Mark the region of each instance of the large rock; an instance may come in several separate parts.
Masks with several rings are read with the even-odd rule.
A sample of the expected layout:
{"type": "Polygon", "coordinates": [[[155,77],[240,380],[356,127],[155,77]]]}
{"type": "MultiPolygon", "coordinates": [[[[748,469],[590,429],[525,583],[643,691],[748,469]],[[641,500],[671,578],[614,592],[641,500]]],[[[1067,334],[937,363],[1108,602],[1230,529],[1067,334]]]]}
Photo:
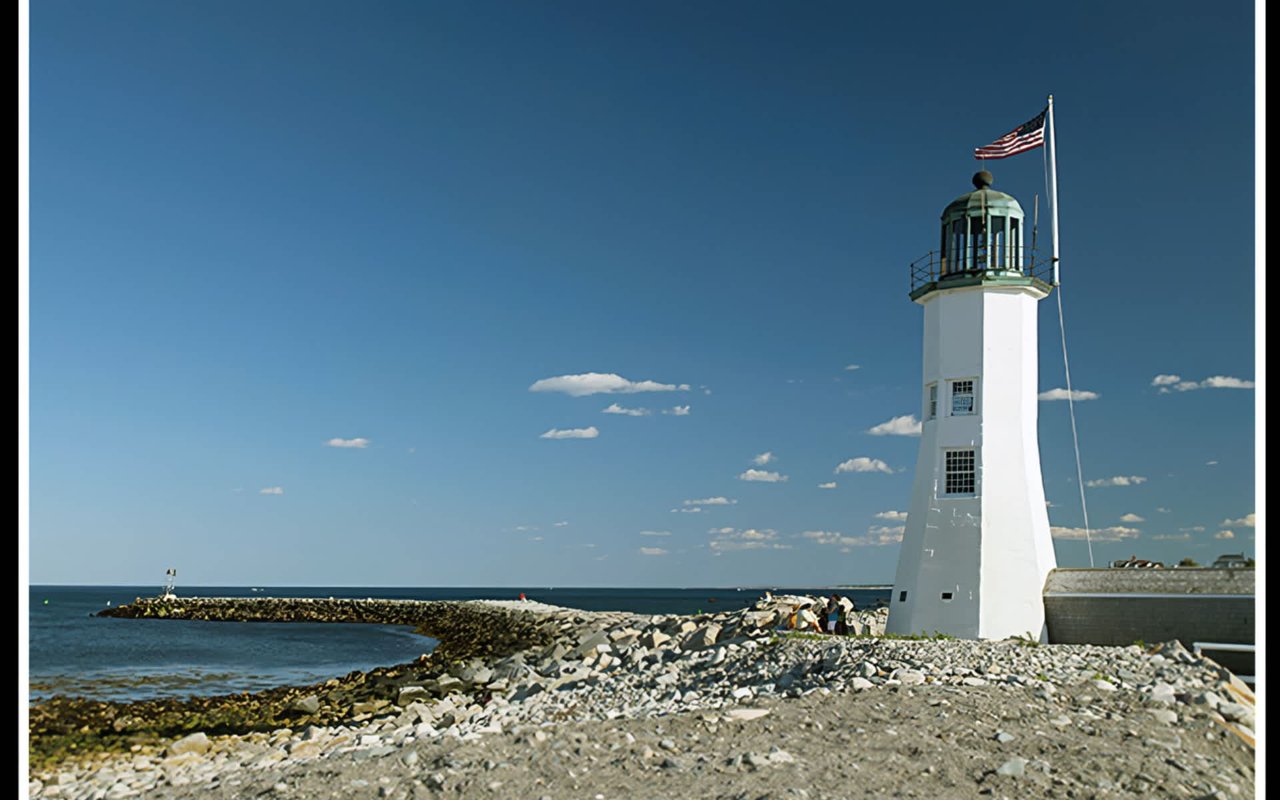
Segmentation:
{"type": "Polygon", "coordinates": [[[1241,723],[1251,728],[1255,727],[1255,714],[1253,709],[1246,705],[1232,702],[1223,702],[1218,705],[1216,711],[1229,721],[1241,723]]]}
{"type": "Polygon", "coordinates": [[[653,630],[641,637],[640,644],[648,649],[654,649],[671,640],[671,636],[657,630],[653,630]]]}
{"type": "Polygon", "coordinates": [[[287,747],[290,756],[298,759],[318,756],[323,751],[323,744],[315,740],[303,740],[299,741],[291,742],[287,747]]]}
{"type": "Polygon", "coordinates": [[[397,706],[406,707],[415,702],[429,699],[430,695],[429,691],[425,687],[419,686],[405,686],[400,689],[397,698],[397,706]]]}
{"type": "Polygon", "coordinates": [[[728,710],[724,713],[724,717],[729,720],[740,721],[748,721],[758,719],[767,715],[770,713],[769,709],[759,708],[734,708],[728,710]]]}
{"type": "Polygon", "coordinates": [[[777,616],[776,612],[772,610],[746,612],[743,616],[743,620],[746,624],[756,628],[762,628],[771,627],[774,623],[777,616]]]}
{"type": "Polygon", "coordinates": [[[720,625],[710,624],[694,631],[684,642],[684,647],[691,649],[700,649],[712,646],[716,643],[721,631],[720,625]]]}
{"type": "Polygon", "coordinates": [[[574,652],[580,659],[597,652],[602,652],[599,647],[603,644],[606,648],[603,652],[608,652],[610,639],[605,631],[599,631],[581,642],[574,652]]]}
{"type": "Polygon", "coordinates": [[[172,756],[187,753],[203,754],[209,751],[211,743],[206,734],[202,732],[197,732],[177,740],[170,744],[167,750],[167,755],[172,756]]]}
{"type": "Polygon", "coordinates": [[[320,708],[320,703],[319,698],[315,695],[310,695],[297,699],[291,704],[290,709],[293,711],[305,714],[316,714],[320,708]]]}
{"type": "Polygon", "coordinates": [[[449,675],[439,677],[436,682],[437,690],[442,694],[447,694],[451,692],[464,690],[465,686],[464,682],[460,679],[449,675]]]}
{"type": "Polygon", "coordinates": [[[921,672],[916,670],[898,669],[892,673],[891,677],[895,678],[904,685],[918,685],[925,683],[925,675],[921,672]]]}

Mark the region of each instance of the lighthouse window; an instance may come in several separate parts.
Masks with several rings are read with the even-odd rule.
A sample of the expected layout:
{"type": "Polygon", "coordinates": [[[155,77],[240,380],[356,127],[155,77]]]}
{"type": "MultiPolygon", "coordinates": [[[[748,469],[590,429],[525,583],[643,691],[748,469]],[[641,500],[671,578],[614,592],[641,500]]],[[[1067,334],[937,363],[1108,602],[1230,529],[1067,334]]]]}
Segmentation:
{"type": "Polygon", "coordinates": [[[997,216],[991,216],[990,247],[990,265],[992,269],[1001,270],[1007,268],[1006,260],[1007,256],[1005,245],[1005,217],[997,216]]]}
{"type": "Polygon", "coordinates": [[[974,380],[957,380],[951,382],[952,391],[951,396],[952,406],[951,415],[971,415],[975,413],[974,380]]]}
{"type": "Polygon", "coordinates": [[[949,450],[945,452],[945,495],[974,495],[976,490],[975,451],[971,449],[963,450],[949,450]]]}
{"type": "Polygon", "coordinates": [[[937,384],[930,384],[928,387],[928,404],[926,418],[928,420],[936,418],[937,412],[938,390],[937,384]]]}
{"type": "Polygon", "coordinates": [[[1022,254],[1019,227],[1019,219],[1010,217],[1010,234],[1009,245],[1011,253],[1011,269],[1021,271],[1022,267],[1022,254]]]}

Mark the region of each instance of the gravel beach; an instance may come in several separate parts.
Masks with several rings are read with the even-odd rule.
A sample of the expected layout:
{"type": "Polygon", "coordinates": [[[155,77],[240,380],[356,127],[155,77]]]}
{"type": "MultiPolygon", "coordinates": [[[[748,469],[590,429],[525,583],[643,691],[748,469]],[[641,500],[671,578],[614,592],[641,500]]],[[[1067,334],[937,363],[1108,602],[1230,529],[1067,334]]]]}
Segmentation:
{"type": "Polygon", "coordinates": [[[813,797],[1252,797],[1254,793],[1253,694],[1227,671],[1177,645],[1106,647],[883,637],[884,612],[861,612],[850,637],[788,634],[777,628],[799,598],[767,598],[746,610],[693,617],[587,612],[528,604],[457,604],[537,619],[539,635],[535,646],[436,663],[377,686],[385,696],[337,710],[322,686],[298,688],[290,694],[295,721],[272,730],[200,731],[165,740],[143,737],[108,752],[62,758],[32,770],[31,796],[77,798],[422,797],[617,798],[640,797],[770,798],[813,797]],[[341,723],[316,724],[346,714],[341,723]]]}

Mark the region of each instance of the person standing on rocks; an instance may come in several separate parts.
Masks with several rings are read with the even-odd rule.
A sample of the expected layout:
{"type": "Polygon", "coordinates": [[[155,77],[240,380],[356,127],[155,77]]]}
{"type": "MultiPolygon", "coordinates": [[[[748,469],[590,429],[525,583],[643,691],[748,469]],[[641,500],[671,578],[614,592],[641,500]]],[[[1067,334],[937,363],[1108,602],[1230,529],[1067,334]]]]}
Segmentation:
{"type": "Polygon", "coordinates": [[[843,636],[848,635],[849,629],[849,622],[852,618],[853,614],[857,611],[856,602],[851,598],[837,595],[837,601],[840,607],[840,622],[835,634],[843,636]]]}
{"type": "Polygon", "coordinates": [[[829,600],[825,609],[825,615],[826,621],[825,628],[827,633],[834,635],[838,633],[842,624],[842,607],[840,604],[840,598],[838,594],[833,594],[829,600]]]}

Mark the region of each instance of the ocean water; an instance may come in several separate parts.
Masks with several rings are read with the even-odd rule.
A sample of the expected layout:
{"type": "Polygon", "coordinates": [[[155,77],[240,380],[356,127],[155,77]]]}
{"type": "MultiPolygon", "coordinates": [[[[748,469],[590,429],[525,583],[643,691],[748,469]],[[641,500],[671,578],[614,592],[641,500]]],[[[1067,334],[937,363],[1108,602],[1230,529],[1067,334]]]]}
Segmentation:
{"type": "MultiPolygon", "coordinates": [[[[29,645],[30,698],[33,702],[57,694],[108,700],[129,700],[160,697],[208,696],[322,681],[354,671],[409,662],[434,649],[435,640],[414,634],[409,627],[336,623],[247,623],[99,618],[92,615],[103,608],[158,594],[158,587],[84,586],[34,586],[30,587],[29,645]]],[[[585,610],[615,610],[649,614],[711,612],[744,608],[762,595],[764,589],[619,589],[530,587],[523,589],[528,599],[585,610]]],[[[509,588],[213,587],[179,587],[179,596],[390,598],[432,600],[515,599],[522,590],[509,588]]],[[[889,589],[778,589],[774,593],[830,594],[834,590],[853,598],[861,609],[889,600],[889,589]]]]}

